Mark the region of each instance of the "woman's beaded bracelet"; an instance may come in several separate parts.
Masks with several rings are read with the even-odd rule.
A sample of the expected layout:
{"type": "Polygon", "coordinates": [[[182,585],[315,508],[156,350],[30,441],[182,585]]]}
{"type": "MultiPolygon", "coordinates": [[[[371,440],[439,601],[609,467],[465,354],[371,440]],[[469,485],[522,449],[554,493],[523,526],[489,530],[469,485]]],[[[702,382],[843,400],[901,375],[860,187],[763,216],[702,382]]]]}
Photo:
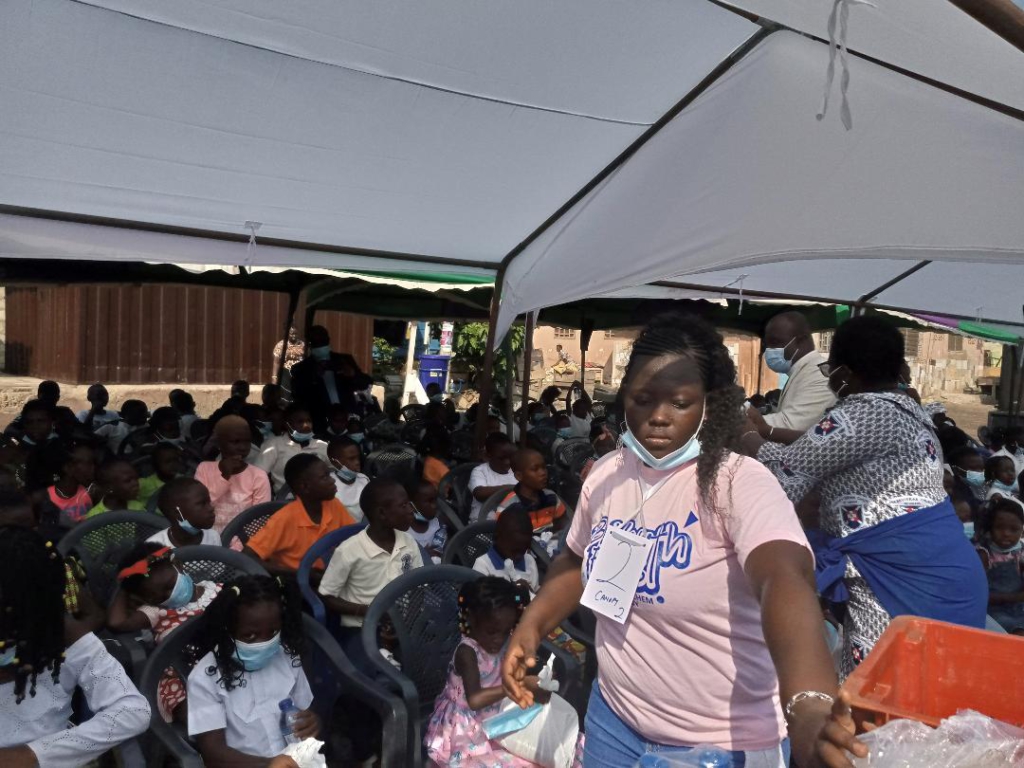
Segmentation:
{"type": "Polygon", "coordinates": [[[792,718],[793,714],[793,710],[796,705],[808,699],[814,699],[826,702],[831,706],[835,702],[835,698],[828,694],[818,691],[804,691],[796,694],[790,698],[784,709],[785,714],[787,718],[792,718]]]}

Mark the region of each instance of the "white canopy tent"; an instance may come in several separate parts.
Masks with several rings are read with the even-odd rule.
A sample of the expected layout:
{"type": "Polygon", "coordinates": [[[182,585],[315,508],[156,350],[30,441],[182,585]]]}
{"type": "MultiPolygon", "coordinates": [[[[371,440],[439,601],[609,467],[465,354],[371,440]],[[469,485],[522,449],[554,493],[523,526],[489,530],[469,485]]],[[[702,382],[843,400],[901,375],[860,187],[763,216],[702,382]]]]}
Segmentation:
{"type": "Polygon", "coordinates": [[[881,0],[849,7],[851,131],[842,127],[838,72],[827,117],[815,120],[826,81],[830,0],[584,0],[499,2],[303,0],[285,5],[267,0],[7,0],[0,11],[0,257],[164,261],[183,264],[371,270],[499,276],[502,328],[519,314],[548,305],[668,279],[700,288],[726,286],[840,300],[860,299],[926,259],[932,263],[872,298],[881,304],[1017,323],[1024,243],[1024,53],[949,3],[932,0],[881,0]]]}

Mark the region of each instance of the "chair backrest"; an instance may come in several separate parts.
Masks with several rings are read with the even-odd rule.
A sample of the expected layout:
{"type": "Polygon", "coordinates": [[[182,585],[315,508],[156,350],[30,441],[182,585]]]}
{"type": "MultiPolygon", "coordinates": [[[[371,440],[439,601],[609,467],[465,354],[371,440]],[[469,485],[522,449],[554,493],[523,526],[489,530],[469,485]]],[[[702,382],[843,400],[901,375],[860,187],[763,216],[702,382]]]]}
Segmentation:
{"type": "Polygon", "coordinates": [[[147,512],[157,515],[163,514],[159,510],[158,504],[159,502],[160,492],[159,489],[152,494],[147,502],[146,508],[147,512]]]}
{"type": "Polygon", "coordinates": [[[439,482],[438,493],[439,498],[447,500],[464,524],[468,524],[472,501],[472,496],[468,485],[471,473],[480,464],[476,463],[465,463],[455,467],[439,482]]]}
{"type": "Polygon", "coordinates": [[[307,551],[300,563],[297,573],[297,579],[303,599],[311,609],[314,617],[319,624],[326,626],[326,612],[322,601],[310,579],[313,564],[322,559],[326,567],[334,551],[342,542],[355,535],[365,528],[365,523],[345,526],[329,533],[317,540],[307,551]]]}
{"type": "Polygon", "coordinates": [[[426,406],[422,404],[408,404],[402,408],[400,412],[404,420],[408,422],[415,420],[422,420],[426,415],[426,406]]]}
{"type": "Polygon", "coordinates": [[[487,520],[490,515],[495,512],[498,507],[507,496],[514,486],[507,486],[502,488],[493,494],[484,501],[481,506],[478,518],[478,522],[487,520]]]}
{"type": "Polygon", "coordinates": [[[558,438],[557,430],[553,428],[538,426],[528,433],[528,440],[548,459],[552,459],[552,445],[558,438]]]}
{"type": "Polygon", "coordinates": [[[65,534],[57,545],[62,555],[74,553],[80,559],[88,577],[92,592],[103,605],[107,605],[116,589],[116,571],[119,560],[138,543],[169,527],[169,523],[164,517],[140,511],[110,511],[79,523],[65,534]]]}
{"type": "Polygon", "coordinates": [[[492,547],[497,521],[485,521],[471,524],[460,531],[450,539],[445,548],[442,563],[472,568],[477,558],[487,552],[492,547]]]}
{"type": "Polygon", "coordinates": [[[392,443],[377,450],[368,457],[366,465],[366,472],[371,478],[384,477],[395,479],[404,484],[413,480],[419,476],[419,469],[420,459],[415,449],[408,445],[401,443],[392,443]]]}
{"type": "Polygon", "coordinates": [[[451,433],[451,455],[454,460],[460,462],[474,462],[477,457],[475,431],[472,429],[460,429],[451,433]]]}
{"type": "Polygon", "coordinates": [[[288,503],[283,501],[272,501],[255,505],[245,510],[228,523],[221,534],[222,542],[225,547],[229,547],[234,538],[238,538],[243,545],[265,525],[272,515],[288,503]]]}
{"type": "Polygon", "coordinates": [[[588,438],[584,437],[575,437],[563,440],[555,450],[554,455],[555,462],[561,469],[570,470],[579,456],[591,456],[594,452],[593,446],[588,438]]]}
{"type": "Polygon", "coordinates": [[[245,575],[268,575],[265,569],[251,557],[222,546],[211,546],[195,545],[176,548],[174,552],[174,558],[191,577],[195,582],[208,581],[223,584],[245,575]]]}

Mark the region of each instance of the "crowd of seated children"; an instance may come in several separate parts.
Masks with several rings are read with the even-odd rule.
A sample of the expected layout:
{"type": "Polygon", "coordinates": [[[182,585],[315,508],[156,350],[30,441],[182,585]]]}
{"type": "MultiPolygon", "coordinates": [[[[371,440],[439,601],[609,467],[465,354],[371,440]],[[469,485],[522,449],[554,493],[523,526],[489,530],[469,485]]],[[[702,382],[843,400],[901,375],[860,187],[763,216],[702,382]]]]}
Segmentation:
{"type": "Polygon", "coordinates": [[[285,410],[285,421],[286,433],[278,436],[271,437],[263,443],[260,453],[254,464],[269,475],[275,490],[280,490],[287,482],[285,475],[285,468],[291,458],[297,455],[306,454],[314,455],[327,462],[327,443],[315,437],[313,433],[313,422],[308,410],[300,404],[292,404],[285,410]]]}
{"type": "Polygon", "coordinates": [[[203,484],[193,478],[179,477],[160,488],[157,507],[170,523],[169,527],[151,536],[147,541],[171,548],[196,545],[221,546],[221,537],[214,527],[215,521],[215,513],[209,492],[203,484]]]}
{"type": "Polygon", "coordinates": [[[364,516],[360,504],[360,498],[363,490],[369,482],[369,478],[362,472],[362,455],[359,445],[349,437],[343,436],[332,439],[328,446],[328,458],[334,471],[334,478],[337,499],[342,503],[356,522],[362,522],[364,516]]]}
{"type": "Polygon", "coordinates": [[[512,469],[516,483],[514,487],[498,505],[493,516],[499,518],[507,511],[514,509],[522,509],[528,513],[535,532],[550,530],[560,531],[567,523],[566,507],[556,494],[547,489],[548,479],[548,469],[543,455],[535,450],[527,448],[515,452],[512,463],[512,469]]]}
{"type": "Polygon", "coordinates": [[[303,452],[292,456],[284,469],[284,479],[295,495],[295,499],[275,513],[259,531],[248,540],[243,551],[256,559],[271,573],[277,575],[294,576],[304,555],[314,543],[328,533],[356,522],[336,497],[336,488],[329,465],[317,453],[303,452]]]}
{"type": "Polygon", "coordinates": [[[1024,547],[1021,542],[1024,531],[1024,506],[1013,497],[1002,497],[993,502],[987,513],[979,536],[978,551],[987,572],[990,594],[988,614],[1011,634],[1024,635],[1024,547]]]}
{"type": "Polygon", "coordinates": [[[515,485],[516,481],[511,468],[515,448],[510,439],[499,431],[490,431],[485,438],[485,462],[474,468],[471,473],[468,485],[472,498],[470,521],[475,523],[479,518],[482,503],[499,491],[515,485]]]}
{"type": "Polygon", "coordinates": [[[406,487],[406,491],[412,505],[413,518],[409,531],[416,543],[424,549],[434,562],[440,562],[448,539],[448,530],[437,517],[438,492],[436,487],[426,479],[411,481],[406,487]]]}
{"type": "Polygon", "coordinates": [[[201,462],[195,471],[195,479],[208,489],[215,511],[214,530],[219,534],[240,513],[254,505],[270,501],[272,497],[268,475],[264,470],[249,463],[247,459],[250,452],[252,435],[250,426],[242,417],[229,415],[220,419],[214,426],[211,437],[220,454],[219,459],[201,462]]]}

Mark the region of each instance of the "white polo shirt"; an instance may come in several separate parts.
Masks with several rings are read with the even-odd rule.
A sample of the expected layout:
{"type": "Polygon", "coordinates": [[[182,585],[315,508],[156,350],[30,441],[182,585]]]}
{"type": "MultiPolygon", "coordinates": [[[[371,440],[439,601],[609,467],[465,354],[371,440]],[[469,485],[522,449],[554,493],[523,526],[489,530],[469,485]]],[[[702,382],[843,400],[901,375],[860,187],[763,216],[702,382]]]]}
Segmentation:
{"type": "Polygon", "coordinates": [[[286,483],[284,472],[285,467],[291,458],[301,453],[313,453],[329,464],[327,452],[327,443],[316,438],[311,439],[306,446],[302,446],[291,439],[290,435],[282,435],[270,438],[263,443],[259,456],[252,464],[268,473],[274,486],[275,491],[280,490],[286,483]]]}
{"type": "MultiPolygon", "coordinates": [[[[340,544],[332,556],[319,586],[319,593],[362,605],[369,605],[384,587],[400,575],[424,565],[418,544],[408,532],[395,530],[395,545],[390,553],[374,544],[365,529],[340,544]]],[[[341,626],[361,628],[363,621],[361,617],[341,615],[341,626]]]]}
{"type": "Polygon", "coordinates": [[[203,657],[194,667],[187,681],[188,731],[190,736],[223,729],[227,746],[248,755],[269,758],[282,754],[286,744],[281,734],[279,702],[289,697],[300,710],[308,709],[314,697],[301,666],[294,666],[292,658],[282,650],[263,669],[244,673],[244,685],[237,685],[229,691],[217,682],[220,677],[219,669],[211,676],[207,670],[216,666],[216,660],[212,652],[203,657]]]}

